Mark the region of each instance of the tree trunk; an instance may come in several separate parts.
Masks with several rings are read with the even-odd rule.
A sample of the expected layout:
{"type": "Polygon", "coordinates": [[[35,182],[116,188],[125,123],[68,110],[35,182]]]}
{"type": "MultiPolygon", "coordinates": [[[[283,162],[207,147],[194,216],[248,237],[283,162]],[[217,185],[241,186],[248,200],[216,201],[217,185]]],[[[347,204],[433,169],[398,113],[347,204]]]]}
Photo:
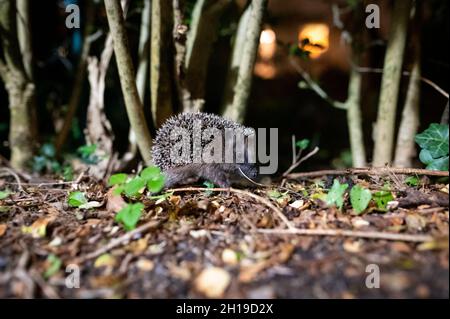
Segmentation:
{"type": "Polygon", "coordinates": [[[134,68],[132,62],[129,52],[128,42],[120,0],[104,0],[110,31],[113,37],[114,49],[120,80],[122,91],[124,96],[125,104],[131,127],[136,135],[138,147],[144,160],[147,165],[151,164],[151,146],[152,142],[150,132],[147,125],[142,105],[136,85],[134,68]]]}
{"type": "MultiPolygon", "coordinates": [[[[417,51],[409,82],[407,96],[402,114],[402,118],[399,129],[394,162],[394,166],[401,167],[412,167],[412,158],[416,155],[415,136],[417,133],[419,126],[419,112],[421,71],[420,68],[420,55],[417,51]]],[[[418,42],[416,45],[420,45],[418,42]]]]}
{"type": "MultiPolygon", "coordinates": [[[[224,11],[231,2],[230,0],[197,0],[192,16],[192,20],[187,38],[186,55],[186,79],[185,83],[191,100],[204,100],[205,86],[209,61],[213,45],[217,38],[220,19],[224,11]]],[[[204,103],[189,103],[193,106],[183,111],[200,111],[204,103]]]]}
{"type": "Polygon", "coordinates": [[[32,131],[33,124],[31,117],[35,91],[34,85],[25,70],[19,46],[17,28],[17,19],[15,1],[9,0],[0,1],[0,38],[3,50],[4,62],[0,60],[0,75],[4,82],[9,98],[10,120],[9,143],[11,153],[11,157],[10,161],[12,166],[17,169],[26,169],[27,165],[32,158],[35,144],[35,137],[32,131]]]}
{"type": "Polygon", "coordinates": [[[170,0],[152,0],[151,30],[151,50],[150,59],[151,63],[150,68],[151,84],[151,111],[154,124],[158,127],[173,113],[172,108],[173,103],[172,96],[173,53],[172,28],[173,23],[172,12],[172,5],[170,0]]]}
{"type": "MultiPolygon", "coordinates": [[[[246,10],[241,18],[240,25],[238,29],[238,35],[233,50],[242,50],[239,66],[237,70],[231,69],[230,72],[236,72],[236,84],[230,88],[233,93],[230,104],[227,100],[223,114],[224,116],[237,122],[243,123],[247,104],[250,93],[254,66],[256,59],[263,18],[267,3],[267,0],[252,0],[251,4],[246,10]],[[245,29],[245,40],[238,38],[243,35],[242,29],[245,29]],[[243,45],[242,49],[238,46],[243,45]],[[242,19],[248,19],[248,22],[244,20],[242,19]]],[[[235,57],[234,52],[232,57],[235,57]]]]}
{"type": "Polygon", "coordinates": [[[395,1],[391,22],[391,26],[390,35],[385,56],[377,120],[374,135],[375,142],[373,164],[375,166],[381,166],[391,162],[393,149],[394,140],[395,120],[402,66],[404,52],[407,34],[408,24],[410,14],[411,0],[403,0],[401,1],[395,1]]]}
{"type": "Polygon", "coordinates": [[[350,141],[352,157],[352,165],[355,167],[366,167],[366,157],[363,134],[362,123],[362,119],[360,107],[360,102],[362,74],[354,68],[351,69],[348,92],[348,97],[346,102],[347,110],[347,121],[349,132],[350,141]]]}
{"type": "Polygon", "coordinates": [[[86,3],[86,22],[84,28],[82,49],[76,70],[71,96],[70,96],[67,109],[62,126],[57,135],[55,143],[56,152],[59,154],[66,142],[73,123],[74,118],[78,107],[82,91],[86,73],[87,63],[91,45],[91,41],[89,37],[90,28],[93,22],[94,16],[94,9],[92,3],[86,3]]]}

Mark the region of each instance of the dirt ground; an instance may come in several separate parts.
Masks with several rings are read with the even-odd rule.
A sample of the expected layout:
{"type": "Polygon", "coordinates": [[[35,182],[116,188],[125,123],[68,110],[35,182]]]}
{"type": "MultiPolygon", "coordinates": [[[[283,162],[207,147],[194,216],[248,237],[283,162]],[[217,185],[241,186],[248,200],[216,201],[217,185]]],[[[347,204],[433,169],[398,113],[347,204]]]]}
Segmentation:
{"type": "MultiPolygon", "coordinates": [[[[8,197],[0,201],[0,298],[195,298],[214,297],[237,298],[449,298],[449,239],[448,182],[423,177],[417,187],[404,187],[399,177],[390,181],[396,200],[388,212],[381,212],[370,206],[361,216],[353,212],[347,199],[342,210],[328,206],[319,198],[322,191],[330,187],[332,178],[324,177],[290,181],[282,187],[248,189],[241,192],[180,191],[160,200],[144,199],[145,208],[137,229],[128,233],[113,219],[124,198],[116,196],[103,184],[85,175],[80,181],[69,183],[50,181],[18,185],[12,177],[0,178],[0,185],[15,191],[8,197]],[[90,201],[98,201],[98,207],[87,209],[72,208],[67,205],[68,192],[75,189],[83,190],[90,201]],[[67,288],[66,276],[74,274],[73,269],[79,270],[79,288],[67,288]],[[329,231],[323,235],[297,232],[304,229],[329,231]],[[280,212],[295,229],[290,234],[280,212]]],[[[380,189],[389,178],[358,176],[338,177],[349,184],[362,184],[372,190],[380,189]]]]}

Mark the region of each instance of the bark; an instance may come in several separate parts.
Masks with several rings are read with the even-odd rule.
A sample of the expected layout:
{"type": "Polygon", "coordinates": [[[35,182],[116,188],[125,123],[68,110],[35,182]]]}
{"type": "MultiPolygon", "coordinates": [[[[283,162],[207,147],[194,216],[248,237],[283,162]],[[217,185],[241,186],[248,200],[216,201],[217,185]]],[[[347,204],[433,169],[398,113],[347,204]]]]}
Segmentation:
{"type": "Polygon", "coordinates": [[[354,167],[366,167],[366,157],[363,134],[362,123],[362,119],[360,107],[361,97],[360,99],[361,91],[362,74],[358,72],[355,68],[351,69],[348,92],[348,97],[346,103],[347,109],[347,121],[349,132],[350,142],[352,157],[352,163],[354,167]]]}
{"type": "MultiPolygon", "coordinates": [[[[146,88],[149,68],[148,63],[149,58],[150,38],[151,4],[151,0],[144,1],[144,7],[142,11],[139,44],[138,52],[139,60],[138,70],[136,76],[136,82],[139,95],[142,105],[144,105],[146,88]]],[[[133,130],[130,128],[128,139],[129,139],[129,146],[128,150],[121,159],[122,165],[125,165],[135,158],[137,151],[137,144],[136,137],[133,130]]]]}
{"type": "MultiPolygon", "coordinates": [[[[234,50],[242,50],[239,66],[236,71],[232,69],[231,72],[236,72],[236,81],[231,89],[233,93],[231,103],[226,102],[224,113],[223,111],[224,116],[237,122],[243,123],[247,104],[250,93],[253,76],[253,70],[256,59],[263,18],[267,3],[267,0],[253,0],[241,19],[239,29],[245,28],[245,40],[241,39],[236,39],[234,50]],[[237,46],[243,44],[242,49],[237,46]],[[248,22],[241,20],[248,19],[248,22]],[[246,29],[244,24],[247,24],[246,29]]],[[[238,37],[244,33],[238,29],[238,37]]],[[[233,57],[236,55],[233,52],[233,57]]]]}
{"type": "MultiPolygon", "coordinates": [[[[191,100],[204,100],[205,88],[208,66],[214,42],[216,41],[218,35],[220,18],[229,4],[231,4],[231,0],[197,0],[192,16],[192,20],[187,38],[186,55],[186,86],[191,100]]],[[[185,109],[185,111],[201,111],[201,107],[204,103],[192,103],[193,108],[185,109]]]]}
{"type": "Polygon", "coordinates": [[[10,114],[9,146],[11,151],[11,166],[17,169],[26,169],[27,165],[33,156],[33,150],[35,143],[35,139],[32,130],[33,125],[31,116],[33,103],[35,94],[35,87],[31,80],[27,75],[24,67],[19,45],[17,29],[17,19],[15,1],[9,0],[0,1],[0,39],[3,50],[4,61],[0,60],[0,75],[4,82],[8,93],[10,114]]]}
{"type": "Polygon", "coordinates": [[[395,120],[403,58],[407,34],[408,24],[410,14],[411,0],[403,0],[401,1],[395,1],[391,21],[391,28],[385,56],[382,80],[377,120],[374,135],[375,142],[373,164],[375,166],[381,166],[391,162],[393,149],[394,140],[395,120]]]}
{"type": "Polygon", "coordinates": [[[172,27],[173,23],[172,12],[172,5],[170,0],[152,0],[151,28],[151,50],[150,59],[151,63],[150,68],[151,111],[154,124],[158,127],[173,113],[172,108],[173,103],[172,96],[173,89],[172,86],[173,54],[172,27]]]}
{"type": "Polygon", "coordinates": [[[56,153],[60,153],[67,140],[79,103],[85,78],[87,65],[87,61],[92,41],[90,39],[89,34],[94,17],[94,11],[93,4],[87,3],[86,21],[84,30],[82,51],[78,63],[75,75],[72,92],[68,104],[67,111],[64,118],[63,124],[57,135],[55,143],[56,153]]]}
{"type": "Polygon", "coordinates": [[[120,0],[104,0],[110,31],[113,37],[114,47],[114,51],[123,94],[126,108],[131,127],[136,135],[137,143],[141,154],[144,160],[147,165],[151,164],[151,147],[152,139],[146,121],[142,105],[137,88],[135,78],[135,72],[129,52],[128,39],[126,32],[120,0]]]}
{"type": "Polygon", "coordinates": [[[443,124],[448,124],[449,118],[449,102],[447,102],[446,106],[442,114],[440,123],[443,124]]]}
{"type": "Polygon", "coordinates": [[[420,57],[417,53],[413,66],[409,82],[407,96],[402,114],[402,118],[398,133],[396,149],[395,153],[394,166],[401,167],[412,167],[412,158],[416,156],[415,135],[417,134],[419,126],[419,112],[420,90],[420,79],[421,75],[420,66],[420,57]]]}

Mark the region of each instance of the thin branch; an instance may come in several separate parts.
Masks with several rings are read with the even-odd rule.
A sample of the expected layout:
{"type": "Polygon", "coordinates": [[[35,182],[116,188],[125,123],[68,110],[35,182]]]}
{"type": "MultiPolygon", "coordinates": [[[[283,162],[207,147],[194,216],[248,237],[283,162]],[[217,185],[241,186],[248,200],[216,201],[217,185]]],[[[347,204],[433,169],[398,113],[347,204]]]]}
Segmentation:
{"type": "Polygon", "coordinates": [[[432,241],[434,238],[428,235],[419,235],[409,234],[391,233],[371,231],[354,231],[350,230],[330,229],[297,229],[299,228],[291,229],[263,229],[259,228],[257,232],[265,234],[282,235],[294,235],[317,236],[349,237],[365,238],[387,240],[397,241],[418,242],[425,242],[432,241]]]}
{"type": "Polygon", "coordinates": [[[289,174],[287,177],[291,179],[318,177],[326,175],[366,175],[387,176],[392,173],[410,175],[424,175],[428,176],[449,177],[449,171],[438,171],[422,169],[408,168],[381,167],[372,167],[370,168],[351,168],[339,170],[324,170],[308,172],[296,173],[289,174]]]}
{"type": "Polygon", "coordinates": [[[346,109],[347,107],[346,103],[337,101],[331,98],[320,86],[317,82],[313,80],[308,72],[304,71],[302,67],[291,57],[289,57],[289,61],[290,63],[293,67],[303,78],[307,84],[309,88],[313,90],[314,92],[331,105],[339,109],[346,109]]]}
{"type": "MultiPolygon", "coordinates": [[[[431,80],[425,77],[421,76],[420,79],[423,82],[427,84],[437,91],[439,93],[448,99],[450,94],[443,89],[437,84],[431,80]]],[[[358,66],[354,66],[357,71],[363,73],[375,73],[382,74],[384,69],[380,68],[375,68],[358,66]]],[[[404,76],[411,76],[411,72],[409,71],[403,71],[402,74],[404,76]]]]}
{"type": "Polygon", "coordinates": [[[214,188],[192,187],[187,187],[185,188],[178,188],[166,190],[168,192],[194,191],[213,191],[230,192],[240,194],[245,196],[250,197],[262,203],[268,207],[273,210],[289,229],[296,229],[292,224],[282,212],[279,208],[274,205],[267,199],[247,191],[238,189],[230,188],[214,188]]]}
{"type": "MultiPolygon", "coordinates": [[[[319,151],[319,148],[317,147],[316,146],[313,150],[302,158],[300,159],[296,158],[297,161],[293,163],[283,175],[283,177],[285,177],[287,176],[296,168],[303,162],[305,161],[314,155],[319,151]]],[[[299,151],[299,155],[302,154],[299,151]]]]}

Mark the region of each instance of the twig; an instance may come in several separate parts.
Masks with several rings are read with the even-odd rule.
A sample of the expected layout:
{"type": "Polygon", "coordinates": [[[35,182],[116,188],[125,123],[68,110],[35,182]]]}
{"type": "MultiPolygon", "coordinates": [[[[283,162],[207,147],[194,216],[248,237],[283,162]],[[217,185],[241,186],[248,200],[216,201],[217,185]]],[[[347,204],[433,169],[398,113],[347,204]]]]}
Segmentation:
{"type": "MultiPolygon", "coordinates": [[[[17,187],[19,191],[23,191],[22,184],[19,177],[18,176],[12,169],[6,168],[2,168],[1,167],[0,172],[2,171],[6,172],[7,175],[9,175],[13,176],[17,183],[17,187]]],[[[2,173],[0,176],[3,175],[2,173]]]]}
{"type": "Polygon", "coordinates": [[[329,103],[331,105],[339,109],[346,109],[348,105],[344,102],[340,102],[333,99],[313,80],[308,72],[304,71],[302,67],[291,57],[289,57],[289,61],[290,63],[297,72],[302,76],[309,87],[311,89],[318,95],[323,99],[329,103]]]}
{"type": "Polygon", "coordinates": [[[112,240],[107,244],[92,252],[84,256],[77,258],[70,262],[78,264],[83,262],[97,257],[105,253],[127,241],[131,239],[136,235],[154,229],[158,228],[166,219],[157,220],[157,221],[153,220],[121,236],[112,240]]]}
{"type": "Polygon", "coordinates": [[[185,188],[180,188],[170,189],[166,191],[169,192],[193,191],[213,191],[230,192],[239,194],[250,197],[264,204],[273,210],[289,229],[296,229],[292,224],[282,212],[279,208],[272,204],[269,200],[257,195],[247,191],[238,189],[230,188],[214,188],[192,187],[187,187],[185,188]]]}
{"type": "Polygon", "coordinates": [[[238,167],[238,169],[243,176],[250,182],[258,186],[262,187],[266,187],[268,186],[257,182],[253,180],[244,173],[240,167],[238,167]]]}
{"type": "MultiPolygon", "coordinates": [[[[421,76],[419,79],[433,88],[442,95],[448,99],[449,97],[449,93],[447,92],[438,85],[429,79],[421,76]]],[[[383,73],[383,69],[379,68],[372,68],[368,67],[354,66],[357,71],[363,73],[383,73]]],[[[411,72],[407,71],[403,71],[402,74],[404,76],[411,76],[411,72]]]]}
{"type": "Polygon", "coordinates": [[[376,167],[370,168],[352,168],[337,170],[324,170],[308,172],[294,173],[289,174],[286,178],[294,179],[310,177],[318,177],[326,175],[349,175],[353,174],[370,175],[378,175],[382,176],[389,175],[392,173],[410,175],[422,175],[444,177],[449,177],[449,171],[437,171],[424,169],[408,168],[398,168],[376,167]]]}
{"type": "Polygon", "coordinates": [[[363,238],[378,239],[398,241],[419,242],[423,242],[432,241],[434,238],[428,235],[422,235],[404,234],[390,233],[371,231],[354,231],[350,230],[328,229],[300,229],[296,228],[292,229],[263,229],[259,228],[257,231],[260,233],[278,235],[298,235],[315,236],[352,237],[363,238]]]}
{"type": "Polygon", "coordinates": [[[316,146],[313,150],[302,158],[296,161],[298,162],[294,163],[293,163],[283,175],[284,177],[288,176],[290,172],[291,172],[300,165],[300,164],[308,159],[314,155],[319,151],[319,148],[317,147],[316,146]]]}

